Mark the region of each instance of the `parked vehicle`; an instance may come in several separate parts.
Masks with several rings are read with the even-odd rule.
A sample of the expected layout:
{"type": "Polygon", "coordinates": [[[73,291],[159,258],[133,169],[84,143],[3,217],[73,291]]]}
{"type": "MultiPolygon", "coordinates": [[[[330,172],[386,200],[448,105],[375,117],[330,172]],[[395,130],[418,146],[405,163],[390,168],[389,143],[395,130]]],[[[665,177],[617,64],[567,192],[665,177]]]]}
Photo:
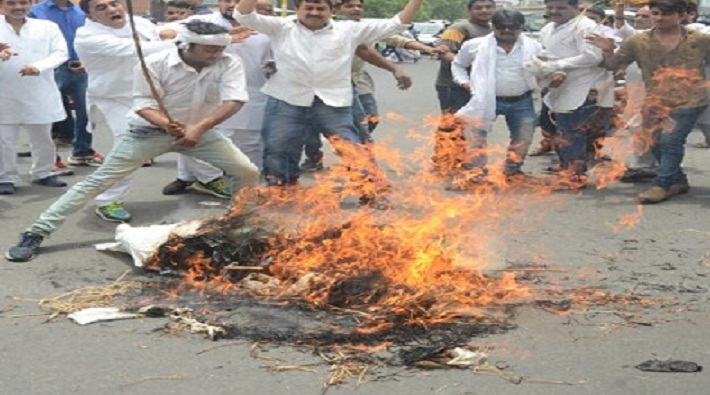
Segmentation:
{"type": "Polygon", "coordinates": [[[413,26],[415,34],[415,38],[420,42],[427,45],[433,46],[437,46],[440,41],[440,36],[446,27],[444,23],[440,22],[415,22],[413,26]]]}

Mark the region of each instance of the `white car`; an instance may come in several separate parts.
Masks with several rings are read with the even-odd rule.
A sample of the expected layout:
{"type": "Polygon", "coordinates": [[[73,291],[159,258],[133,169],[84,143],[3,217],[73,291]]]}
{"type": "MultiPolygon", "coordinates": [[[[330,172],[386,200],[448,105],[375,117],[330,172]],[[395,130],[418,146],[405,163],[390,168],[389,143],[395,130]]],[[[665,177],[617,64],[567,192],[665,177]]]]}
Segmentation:
{"type": "Polygon", "coordinates": [[[416,36],[417,41],[430,46],[437,46],[440,41],[440,36],[445,28],[445,24],[440,22],[415,22],[413,26],[416,36]]]}

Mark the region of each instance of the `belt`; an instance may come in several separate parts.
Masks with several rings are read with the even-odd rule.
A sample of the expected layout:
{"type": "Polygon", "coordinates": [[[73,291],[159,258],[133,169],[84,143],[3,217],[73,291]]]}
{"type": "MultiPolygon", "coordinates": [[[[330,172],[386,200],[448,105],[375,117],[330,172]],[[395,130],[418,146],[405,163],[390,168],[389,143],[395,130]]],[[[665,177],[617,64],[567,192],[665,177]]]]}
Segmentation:
{"type": "Polygon", "coordinates": [[[516,102],[527,98],[531,96],[534,90],[530,90],[518,96],[496,96],[496,100],[506,102],[516,102]]]}
{"type": "Polygon", "coordinates": [[[164,130],[159,128],[147,127],[142,126],[140,127],[130,127],[129,132],[130,133],[140,135],[148,135],[165,134],[164,130]]]}

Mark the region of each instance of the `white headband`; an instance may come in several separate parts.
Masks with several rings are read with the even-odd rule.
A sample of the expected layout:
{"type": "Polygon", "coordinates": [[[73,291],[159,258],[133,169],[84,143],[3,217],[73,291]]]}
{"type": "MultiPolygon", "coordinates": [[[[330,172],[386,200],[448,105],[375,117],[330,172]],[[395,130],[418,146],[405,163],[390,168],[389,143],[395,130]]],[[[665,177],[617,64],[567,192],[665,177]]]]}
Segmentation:
{"type": "Polygon", "coordinates": [[[198,34],[191,31],[186,27],[183,24],[178,31],[178,35],[177,40],[184,43],[220,46],[227,46],[231,44],[231,36],[227,33],[204,35],[198,34]]]}

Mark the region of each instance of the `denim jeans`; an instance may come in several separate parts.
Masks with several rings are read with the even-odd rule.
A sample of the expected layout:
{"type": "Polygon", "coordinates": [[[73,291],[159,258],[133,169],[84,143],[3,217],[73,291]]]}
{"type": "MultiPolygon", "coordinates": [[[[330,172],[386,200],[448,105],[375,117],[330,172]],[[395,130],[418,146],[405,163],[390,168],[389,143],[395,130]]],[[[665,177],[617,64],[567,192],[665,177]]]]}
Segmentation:
{"type": "Polygon", "coordinates": [[[471,97],[469,90],[457,86],[436,86],[436,89],[440,106],[442,113],[455,113],[460,109],[467,104],[471,97]]]}
{"type": "MultiPolygon", "coordinates": [[[[510,142],[507,151],[505,167],[505,174],[511,175],[522,172],[523,163],[533,138],[537,117],[531,96],[518,101],[510,102],[496,100],[496,115],[505,117],[506,124],[510,133],[510,142]]],[[[466,169],[482,168],[482,174],[486,174],[487,158],[487,136],[490,130],[482,129],[467,130],[466,136],[473,153],[472,160],[466,165],[466,169]]]]}
{"type": "MultiPolygon", "coordinates": [[[[269,185],[288,185],[296,182],[300,175],[299,161],[306,141],[312,142],[322,134],[327,137],[338,136],[340,140],[358,145],[362,142],[360,132],[354,123],[351,107],[331,107],[322,102],[320,98],[316,97],[312,105],[308,107],[292,105],[284,101],[269,96],[265,112],[269,115],[265,119],[262,131],[264,146],[264,174],[269,185]]],[[[367,155],[363,147],[362,154],[367,155]]]]}
{"type": "MultiPolygon", "coordinates": [[[[361,142],[366,143],[371,142],[372,140],[365,124],[363,123],[367,115],[359,98],[354,89],[353,90],[353,103],[351,109],[353,122],[358,131],[361,142]]],[[[322,141],[320,137],[321,133],[314,128],[310,128],[306,131],[306,135],[304,151],[306,158],[312,161],[320,161],[323,157],[322,146],[322,141]]]]}
{"type": "Polygon", "coordinates": [[[372,93],[362,94],[358,95],[358,97],[366,115],[368,117],[367,122],[368,133],[372,134],[372,133],[377,126],[379,122],[379,113],[376,99],[372,93]]]}
{"type": "Polygon", "coordinates": [[[681,165],[683,161],[685,150],[685,144],[688,136],[692,130],[698,118],[703,112],[707,106],[685,109],[678,109],[671,112],[670,117],[676,124],[671,131],[660,130],[654,131],[654,139],[657,141],[653,148],[653,153],[659,163],[657,170],[657,175],[653,182],[654,185],[666,188],[676,184],[687,184],[688,180],[686,175],[683,171],[681,165]]]}
{"type": "Polygon", "coordinates": [[[196,146],[188,148],[174,145],[175,137],[153,129],[135,129],[119,138],[101,166],[84,180],[76,184],[51,205],[28,230],[47,237],[59,228],[69,215],[81,209],[87,202],[137,170],[150,159],[168,152],[174,152],[189,155],[209,163],[223,170],[234,188],[245,186],[257,186],[259,174],[256,166],[232,144],[230,140],[215,130],[211,130],[203,135],[196,146]]]}
{"type": "Polygon", "coordinates": [[[88,83],[88,77],[86,72],[74,72],[68,69],[68,63],[64,63],[54,70],[55,81],[62,95],[69,97],[73,101],[75,114],[74,121],[73,139],[72,146],[73,144],[72,156],[83,156],[90,155],[94,153],[92,146],[92,135],[87,131],[88,120],[87,113],[86,94],[88,83]]]}
{"type": "Polygon", "coordinates": [[[562,168],[576,175],[585,175],[587,168],[586,164],[587,140],[588,130],[586,126],[596,110],[597,106],[595,100],[587,99],[581,106],[574,110],[569,112],[554,112],[551,114],[556,125],[556,130],[559,141],[558,153],[562,168]]]}

